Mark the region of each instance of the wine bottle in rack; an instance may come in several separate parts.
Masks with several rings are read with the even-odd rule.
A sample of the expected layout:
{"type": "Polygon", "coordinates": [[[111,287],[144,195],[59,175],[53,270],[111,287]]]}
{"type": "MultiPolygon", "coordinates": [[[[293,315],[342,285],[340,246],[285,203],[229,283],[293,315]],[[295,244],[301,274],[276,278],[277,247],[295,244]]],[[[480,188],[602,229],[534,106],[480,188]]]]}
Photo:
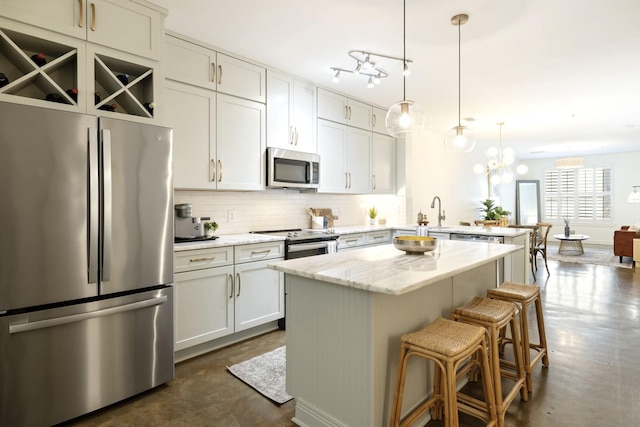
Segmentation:
{"type": "Polygon", "coordinates": [[[118,74],[117,77],[123,85],[127,85],[129,82],[129,74],[118,74]]]}
{"type": "Polygon", "coordinates": [[[31,56],[32,61],[38,65],[40,67],[44,66],[47,62],[45,55],[41,52],[38,53],[31,56]]]}
{"type": "Polygon", "coordinates": [[[107,104],[100,106],[98,109],[100,110],[114,112],[117,106],[116,104],[107,104]]]}
{"type": "Polygon", "coordinates": [[[9,80],[4,73],[0,73],[0,87],[3,87],[9,84],[10,82],[9,80]]]}
{"type": "Polygon", "coordinates": [[[153,111],[156,105],[155,102],[151,101],[153,102],[144,103],[143,105],[148,112],[153,115],[153,111]]]}
{"type": "Polygon", "coordinates": [[[69,96],[74,102],[77,102],[78,98],[78,90],[77,88],[73,88],[71,89],[67,89],[66,92],[69,96]]]}
{"type": "Polygon", "coordinates": [[[51,93],[46,95],[45,100],[52,102],[61,103],[65,103],[64,100],[60,94],[56,93],[51,93]]]}
{"type": "Polygon", "coordinates": [[[100,92],[95,92],[94,95],[94,105],[95,105],[99,104],[101,100],[101,96],[100,92]]]}

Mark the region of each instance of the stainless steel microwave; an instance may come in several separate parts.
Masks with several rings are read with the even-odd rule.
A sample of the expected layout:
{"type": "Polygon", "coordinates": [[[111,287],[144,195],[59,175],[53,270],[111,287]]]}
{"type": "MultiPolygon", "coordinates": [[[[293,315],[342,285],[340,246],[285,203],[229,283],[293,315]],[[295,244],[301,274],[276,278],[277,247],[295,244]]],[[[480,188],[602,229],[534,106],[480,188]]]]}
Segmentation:
{"type": "Polygon", "coordinates": [[[267,147],[267,187],[274,188],[318,188],[319,182],[319,176],[320,156],[316,154],[289,150],[271,147],[267,147]]]}

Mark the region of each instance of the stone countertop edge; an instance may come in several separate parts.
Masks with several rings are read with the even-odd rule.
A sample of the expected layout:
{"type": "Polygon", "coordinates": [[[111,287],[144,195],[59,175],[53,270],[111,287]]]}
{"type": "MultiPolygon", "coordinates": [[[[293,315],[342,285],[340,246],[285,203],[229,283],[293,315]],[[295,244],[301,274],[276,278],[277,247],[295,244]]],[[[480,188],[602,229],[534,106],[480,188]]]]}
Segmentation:
{"type": "Polygon", "coordinates": [[[266,243],[278,241],[284,241],[285,237],[264,235],[258,234],[245,233],[241,234],[220,235],[218,239],[207,241],[184,242],[174,244],[174,252],[221,247],[248,244],[266,243]]]}
{"type": "Polygon", "coordinates": [[[397,249],[391,244],[359,249],[331,254],[269,263],[267,267],[281,272],[371,292],[392,295],[402,295],[440,281],[523,249],[521,245],[441,240],[437,249],[430,253],[418,255],[409,255],[397,249]]]}

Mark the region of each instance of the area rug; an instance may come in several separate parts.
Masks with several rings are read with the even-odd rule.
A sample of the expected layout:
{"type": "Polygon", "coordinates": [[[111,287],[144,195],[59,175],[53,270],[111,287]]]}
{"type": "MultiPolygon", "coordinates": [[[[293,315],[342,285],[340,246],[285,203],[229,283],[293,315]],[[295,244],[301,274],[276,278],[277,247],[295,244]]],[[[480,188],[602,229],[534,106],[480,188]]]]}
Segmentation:
{"type": "MultiPolygon", "coordinates": [[[[564,255],[558,254],[558,246],[549,245],[547,252],[547,259],[561,262],[587,264],[592,264],[610,266],[624,268],[632,268],[632,262],[630,258],[626,257],[623,258],[623,262],[621,263],[618,256],[614,256],[612,248],[604,249],[585,247],[584,249],[585,253],[582,255],[564,255]]],[[[538,261],[538,267],[540,267],[544,262],[539,254],[538,261]]]]}
{"type": "Polygon", "coordinates": [[[282,347],[240,363],[231,366],[227,368],[232,374],[250,386],[263,395],[279,405],[283,404],[294,398],[287,394],[285,389],[286,375],[286,359],[285,352],[286,346],[282,347]]]}

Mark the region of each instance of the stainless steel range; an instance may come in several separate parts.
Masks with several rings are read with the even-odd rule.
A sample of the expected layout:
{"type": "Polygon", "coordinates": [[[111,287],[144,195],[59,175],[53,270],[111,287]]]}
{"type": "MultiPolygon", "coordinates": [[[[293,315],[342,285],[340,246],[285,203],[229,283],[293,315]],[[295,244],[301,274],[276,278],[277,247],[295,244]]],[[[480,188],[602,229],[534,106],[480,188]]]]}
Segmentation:
{"type": "MultiPolygon", "coordinates": [[[[285,230],[254,231],[255,234],[262,234],[285,237],[285,260],[293,259],[326,254],[337,251],[337,240],[340,236],[331,229],[311,230],[295,229],[289,229],[285,230]]],[[[280,329],[286,329],[287,284],[285,276],[285,318],[277,320],[280,329]]]]}
{"type": "Polygon", "coordinates": [[[257,234],[264,234],[274,236],[281,236],[285,237],[285,259],[293,259],[330,253],[335,251],[337,247],[337,240],[339,236],[331,229],[314,230],[292,229],[280,230],[258,231],[251,232],[257,234]]]}

